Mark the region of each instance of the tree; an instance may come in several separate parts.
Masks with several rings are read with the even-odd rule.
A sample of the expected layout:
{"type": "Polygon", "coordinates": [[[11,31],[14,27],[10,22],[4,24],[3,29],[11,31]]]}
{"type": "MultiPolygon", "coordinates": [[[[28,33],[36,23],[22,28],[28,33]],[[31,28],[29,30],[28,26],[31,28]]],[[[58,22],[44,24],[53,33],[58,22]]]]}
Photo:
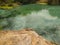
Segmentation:
{"type": "Polygon", "coordinates": [[[48,4],[57,5],[59,5],[60,1],[60,0],[48,0],[48,4]]]}
{"type": "Polygon", "coordinates": [[[14,2],[19,2],[23,4],[29,4],[34,3],[38,0],[14,0],[14,2]]]}
{"type": "Polygon", "coordinates": [[[14,0],[0,0],[0,5],[10,4],[14,2],[14,0]]]}

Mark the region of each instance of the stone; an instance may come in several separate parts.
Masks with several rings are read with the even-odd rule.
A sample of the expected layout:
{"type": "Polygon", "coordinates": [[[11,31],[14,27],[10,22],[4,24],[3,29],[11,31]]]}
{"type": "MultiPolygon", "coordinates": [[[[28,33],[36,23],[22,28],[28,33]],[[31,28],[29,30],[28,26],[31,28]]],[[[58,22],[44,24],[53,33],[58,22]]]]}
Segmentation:
{"type": "Polygon", "coordinates": [[[25,29],[21,30],[8,30],[0,31],[0,45],[56,45],[48,41],[41,36],[36,33],[36,32],[31,29],[25,29]]]}

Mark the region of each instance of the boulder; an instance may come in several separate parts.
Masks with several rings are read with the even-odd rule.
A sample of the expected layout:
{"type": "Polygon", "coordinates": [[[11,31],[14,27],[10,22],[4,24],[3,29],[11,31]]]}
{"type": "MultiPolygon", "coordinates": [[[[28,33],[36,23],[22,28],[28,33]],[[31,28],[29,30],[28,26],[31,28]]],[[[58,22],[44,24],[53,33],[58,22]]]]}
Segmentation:
{"type": "Polygon", "coordinates": [[[56,45],[48,41],[41,36],[36,33],[36,32],[31,29],[25,29],[21,30],[8,30],[0,31],[0,45],[56,45]]]}

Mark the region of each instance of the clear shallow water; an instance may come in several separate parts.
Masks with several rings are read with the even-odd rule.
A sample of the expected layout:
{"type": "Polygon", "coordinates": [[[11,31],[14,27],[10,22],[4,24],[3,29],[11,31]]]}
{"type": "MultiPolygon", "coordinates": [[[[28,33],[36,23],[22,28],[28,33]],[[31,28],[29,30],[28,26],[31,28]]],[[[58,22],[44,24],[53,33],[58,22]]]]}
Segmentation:
{"type": "MultiPolygon", "coordinates": [[[[60,45],[60,19],[59,18],[55,16],[51,16],[51,15],[47,9],[43,9],[39,11],[33,11],[29,14],[30,13],[26,14],[26,16],[17,15],[17,16],[5,19],[3,20],[7,23],[1,23],[5,25],[4,31],[5,30],[7,29],[8,31],[8,29],[11,30],[18,30],[26,28],[32,28],[33,29],[41,35],[47,39],[53,42],[59,43],[60,45]]],[[[3,22],[3,21],[2,20],[2,22],[3,22]]]]}

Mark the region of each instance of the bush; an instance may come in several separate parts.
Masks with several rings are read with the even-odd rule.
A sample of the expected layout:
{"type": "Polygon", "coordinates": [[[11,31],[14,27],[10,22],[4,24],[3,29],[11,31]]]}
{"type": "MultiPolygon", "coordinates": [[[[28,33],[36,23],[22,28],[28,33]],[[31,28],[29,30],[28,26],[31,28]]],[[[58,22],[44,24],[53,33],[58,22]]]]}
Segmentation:
{"type": "Polygon", "coordinates": [[[23,4],[31,4],[36,2],[38,0],[15,0],[15,2],[19,2],[23,4]]]}

